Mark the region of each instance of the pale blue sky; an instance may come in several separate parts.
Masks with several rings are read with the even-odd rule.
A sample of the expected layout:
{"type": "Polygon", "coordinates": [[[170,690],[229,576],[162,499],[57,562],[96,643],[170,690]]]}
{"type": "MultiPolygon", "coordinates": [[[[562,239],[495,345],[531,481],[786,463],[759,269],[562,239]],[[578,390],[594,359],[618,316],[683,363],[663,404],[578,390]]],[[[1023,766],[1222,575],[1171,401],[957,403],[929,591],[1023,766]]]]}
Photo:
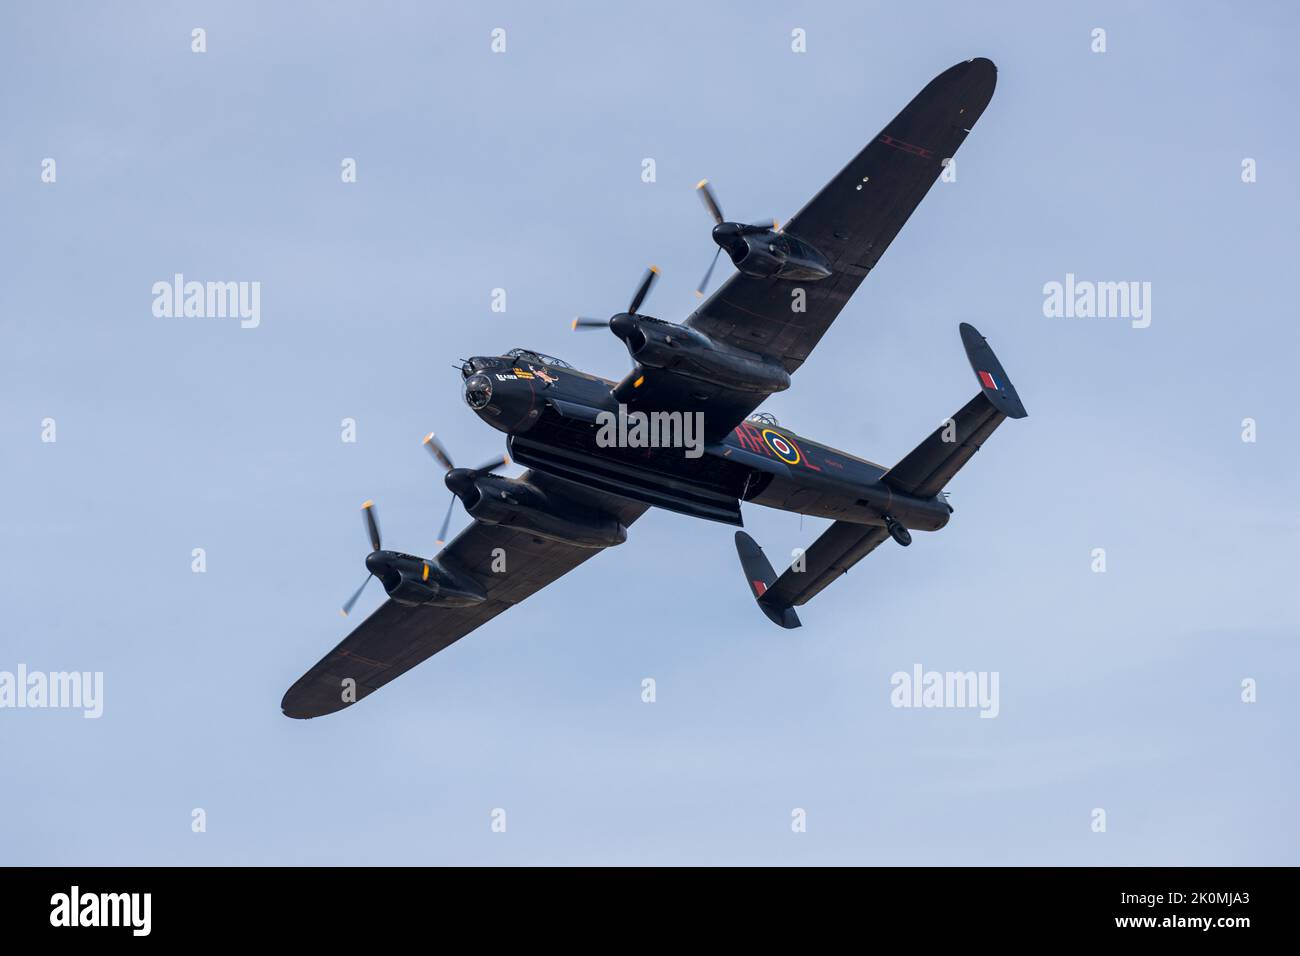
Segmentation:
{"type": "MultiPolygon", "coordinates": [[[[0,31],[0,255],[0,444],[9,510],[0,669],[103,670],[105,715],[0,710],[0,862],[17,864],[252,863],[1292,863],[1300,859],[1295,571],[1296,351],[1295,13],[1289,5],[680,3],[615,10],[603,4],[45,4],[7,8],[0,31]],[[665,270],[646,310],[680,321],[713,249],[693,183],[710,176],[730,216],[787,218],[938,72],[977,54],[998,63],[998,92],[959,156],[958,182],[936,186],[787,391],[765,406],[800,433],[890,463],[973,394],[956,324],[969,320],[991,339],[1032,417],[1005,425],[953,484],[954,520],[905,551],[886,545],[802,610],[803,629],[780,632],[751,605],[727,527],[651,511],[616,548],[340,716],[300,723],[279,714],[283,690],[347,631],[335,610],[364,576],[360,501],[375,498],[391,546],[429,554],[447,495],[418,441],[433,428],[466,460],[485,458],[503,445],[459,400],[456,358],[528,345],[616,378],[628,359],[611,335],[568,333],[568,317],[621,309],[648,262],[665,270]],[[919,662],[929,669],[999,671],[1001,715],[892,709],[889,675],[919,662]],[[262,282],[262,325],[152,317],[150,286],[173,275],[262,282]],[[1065,277],[1152,282],[1153,324],[1043,317],[1042,285],[1065,277]],[[489,53],[489,30],[507,29],[508,53],[489,53]],[[339,162],[356,157],[360,181],[342,185],[339,162]],[[339,442],[341,418],[358,420],[359,442],[339,442]],[[1258,680],[1259,703],[1239,702],[1242,678],[1258,680]],[[208,53],[190,53],[192,27],[207,28],[208,53]],[[208,573],[190,573],[191,548],[207,549],[208,573]],[[1089,52],[1092,28],[1108,30],[1108,53],[1089,52]],[[489,832],[492,808],[508,810],[508,833],[489,832]],[[1258,160],[1259,182],[1240,182],[1242,157],[1258,160]],[[57,159],[58,183],[40,183],[42,158],[57,159]],[[57,419],[58,443],[40,443],[42,418],[57,419]],[[496,286],[508,289],[508,313],[488,311],[496,286]],[[808,53],[789,52],[792,28],[807,30],[808,53]],[[193,807],[207,810],[208,833],[189,831],[193,807]],[[790,832],[793,807],[808,811],[808,833],[790,832]],[[642,158],[657,159],[658,182],[640,182],[642,158]],[[1107,549],[1108,573],[1089,571],[1094,547],[1107,549]],[[1107,809],[1108,832],[1090,832],[1092,808],[1107,809]],[[658,703],[639,700],[645,676],[657,679],[658,703]],[[1239,439],[1246,416],[1258,420],[1258,442],[1239,439]]],[[[775,556],[812,541],[823,523],[750,506],[746,528],[775,556]]]]}

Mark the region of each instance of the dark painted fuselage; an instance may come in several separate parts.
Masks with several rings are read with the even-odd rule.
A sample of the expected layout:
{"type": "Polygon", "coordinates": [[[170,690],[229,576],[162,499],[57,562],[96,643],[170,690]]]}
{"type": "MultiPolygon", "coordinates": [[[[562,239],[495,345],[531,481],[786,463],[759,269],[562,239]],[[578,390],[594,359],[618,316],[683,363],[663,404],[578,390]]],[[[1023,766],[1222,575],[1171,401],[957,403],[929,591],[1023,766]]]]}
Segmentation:
{"type": "MultiPolygon", "coordinates": [[[[758,415],[741,423],[717,441],[702,442],[702,429],[688,429],[681,412],[668,412],[681,427],[674,434],[694,437],[697,447],[630,447],[608,443],[609,421],[619,419],[620,405],[611,393],[614,383],[527,352],[504,356],[471,358],[462,367],[467,402],[484,421],[508,435],[511,457],[518,463],[608,491],[695,516],[740,524],[739,502],[745,501],[787,511],[866,525],[884,525],[886,514],[911,530],[937,530],[946,524],[952,511],[942,496],[919,498],[901,494],[880,480],[887,468],[811,440],[758,415]]],[[[623,411],[653,415],[655,411],[632,402],[623,411]]]]}

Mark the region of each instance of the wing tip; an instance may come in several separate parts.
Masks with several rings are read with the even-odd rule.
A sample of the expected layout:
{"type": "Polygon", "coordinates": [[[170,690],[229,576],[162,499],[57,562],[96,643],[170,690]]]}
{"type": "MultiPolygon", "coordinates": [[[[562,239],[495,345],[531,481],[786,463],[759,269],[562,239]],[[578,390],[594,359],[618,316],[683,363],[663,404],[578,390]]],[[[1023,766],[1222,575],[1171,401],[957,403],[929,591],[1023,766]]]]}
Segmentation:
{"type": "Polygon", "coordinates": [[[327,691],[310,683],[300,687],[302,680],[287,690],[279,704],[284,717],[296,720],[307,720],[331,714],[351,707],[357,701],[344,701],[331,689],[327,691]]]}
{"type": "Polygon", "coordinates": [[[933,79],[924,92],[955,97],[954,103],[960,106],[967,131],[974,126],[991,100],[997,85],[998,70],[993,61],[985,57],[975,57],[955,64],[933,79]]]}

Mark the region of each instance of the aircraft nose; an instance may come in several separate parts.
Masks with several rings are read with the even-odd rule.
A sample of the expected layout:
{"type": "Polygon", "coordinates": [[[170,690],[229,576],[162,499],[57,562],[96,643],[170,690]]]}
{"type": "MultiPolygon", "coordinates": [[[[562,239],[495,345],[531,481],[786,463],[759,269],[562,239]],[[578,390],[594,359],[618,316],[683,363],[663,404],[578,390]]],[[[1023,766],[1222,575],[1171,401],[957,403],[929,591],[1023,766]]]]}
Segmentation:
{"type": "Polygon", "coordinates": [[[484,421],[493,427],[509,434],[525,431],[534,425],[543,411],[545,398],[538,394],[544,387],[540,372],[531,372],[500,365],[497,359],[497,365],[481,365],[463,382],[463,400],[484,421]]]}
{"type": "Polygon", "coordinates": [[[465,380],[464,387],[464,397],[466,402],[472,409],[479,410],[488,405],[492,397],[492,383],[489,377],[481,373],[475,373],[465,380]]]}

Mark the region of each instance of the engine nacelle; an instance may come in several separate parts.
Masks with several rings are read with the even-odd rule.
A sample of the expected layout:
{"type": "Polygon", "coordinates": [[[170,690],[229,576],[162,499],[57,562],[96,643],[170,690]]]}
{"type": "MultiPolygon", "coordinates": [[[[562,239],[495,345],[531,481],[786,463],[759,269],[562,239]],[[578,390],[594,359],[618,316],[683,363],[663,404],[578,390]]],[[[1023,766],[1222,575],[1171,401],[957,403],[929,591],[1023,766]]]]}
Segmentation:
{"type": "Polygon", "coordinates": [[[625,343],[634,362],[641,367],[665,370],[732,389],[767,394],[786,390],[790,384],[790,376],[783,367],[761,356],[718,343],[696,329],[646,316],[623,313],[611,320],[611,328],[625,343]]]}
{"type": "Polygon", "coordinates": [[[785,234],[770,231],[760,232],[747,232],[729,239],[722,245],[739,271],[751,276],[763,278],[771,277],[795,281],[817,281],[831,275],[832,271],[829,263],[821,253],[803,241],[785,234]]]}
{"type": "Polygon", "coordinates": [[[477,476],[466,488],[453,488],[468,512],[475,520],[531,533],[544,538],[584,548],[600,549],[620,544],[626,540],[627,530],[613,515],[556,498],[527,482],[490,475],[477,476]]]}
{"type": "Polygon", "coordinates": [[[394,552],[379,552],[384,555],[386,567],[377,575],[392,601],[408,606],[429,605],[443,607],[463,607],[481,603],[487,599],[481,586],[467,575],[440,563],[394,552]]]}

